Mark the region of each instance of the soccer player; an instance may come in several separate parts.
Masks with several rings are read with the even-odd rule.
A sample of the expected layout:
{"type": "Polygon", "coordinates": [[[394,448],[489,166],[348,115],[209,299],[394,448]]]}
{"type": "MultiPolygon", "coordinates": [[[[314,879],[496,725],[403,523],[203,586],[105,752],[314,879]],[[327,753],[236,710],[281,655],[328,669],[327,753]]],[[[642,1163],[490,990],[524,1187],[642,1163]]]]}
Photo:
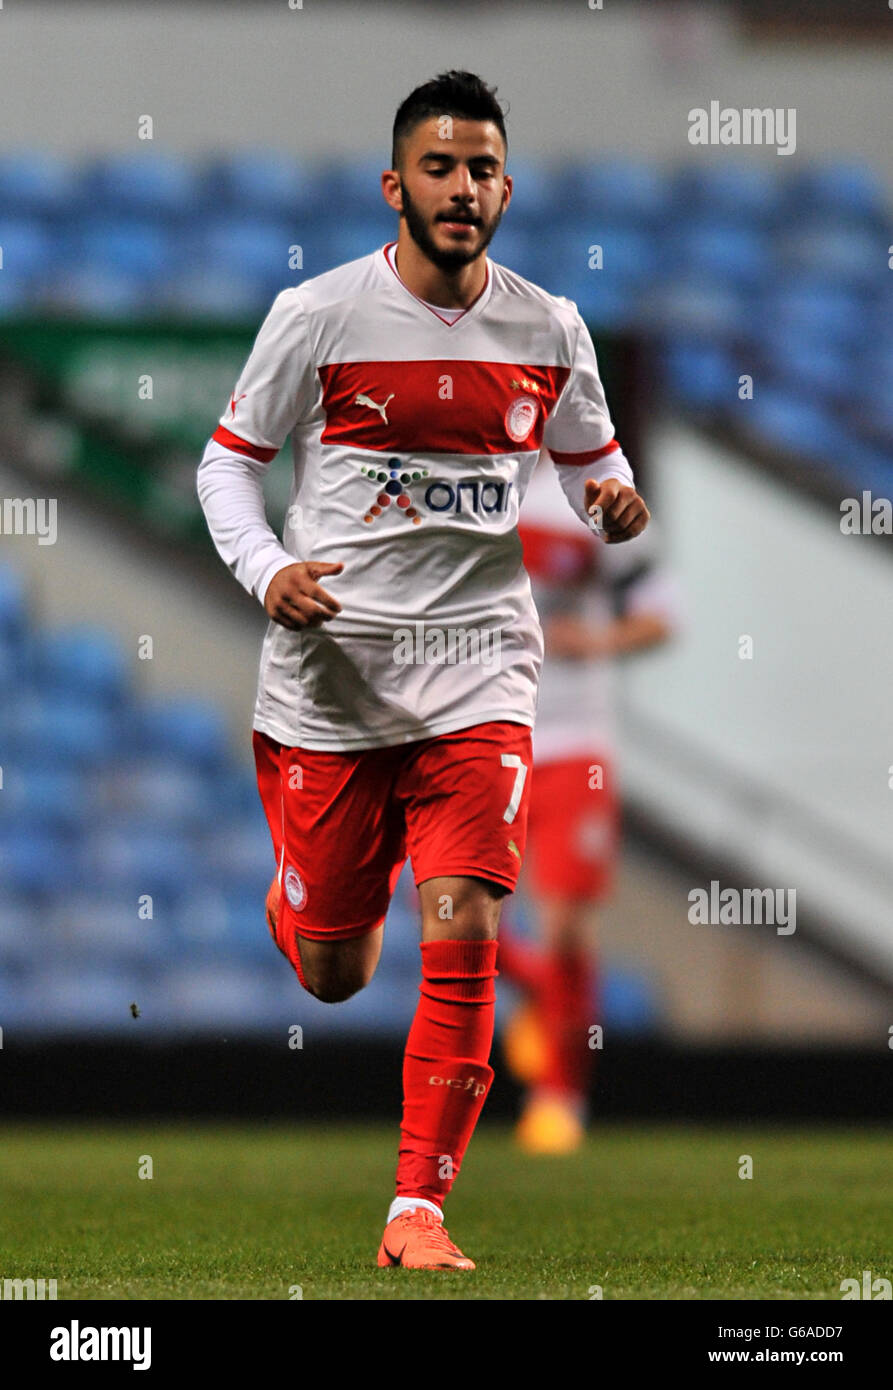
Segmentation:
{"type": "Polygon", "coordinates": [[[395,114],[391,168],[382,174],[382,196],[400,218],[397,241],[277,295],[198,470],[198,492],[216,549],[270,618],[262,650],[253,737],[259,786],[279,867],[267,900],[269,930],[305,988],[324,1002],[342,1001],[369,983],[379,959],[385,915],[401,867],[409,855],[421,905],[421,995],[406,1044],[396,1186],[378,1255],[379,1266],[473,1269],[443,1228],[443,1208],[490,1087],[498,922],[503,895],[514,890],[524,853],[533,727],[542,642],[517,532],[519,505],[541,450],[548,450],[570,504],[584,525],[596,517],[610,545],[641,533],[650,517],[612,430],[589,335],[573,303],[542,290],[484,254],[512,197],[504,119],[495,91],[471,73],[451,71],[412,91],[395,114]],[[281,544],[266,521],[262,476],[291,433],[295,475],[281,544]]]}
{"type": "Polygon", "coordinates": [[[621,547],[607,547],[581,529],[571,512],[545,456],[536,467],[520,512],[519,536],[546,642],[533,739],[534,778],[522,886],[530,897],[536,941],[525,940],[506,923],[500,924],[498,971],[520,989],[525,1000],[504,1028],[503,1046],[509,1066],[528,1088],[516,1139],[530,1153],[567,1153],[582,1143],[596,1050],[591,1045],[591,1025],[600,1021],[594,946],[595,909],[611,896],[619,852],[619,815],[615,745],[616,661],[666,642],[676,628],[678,607],[672,578],[654,555],[650,532],[621,547]]]}

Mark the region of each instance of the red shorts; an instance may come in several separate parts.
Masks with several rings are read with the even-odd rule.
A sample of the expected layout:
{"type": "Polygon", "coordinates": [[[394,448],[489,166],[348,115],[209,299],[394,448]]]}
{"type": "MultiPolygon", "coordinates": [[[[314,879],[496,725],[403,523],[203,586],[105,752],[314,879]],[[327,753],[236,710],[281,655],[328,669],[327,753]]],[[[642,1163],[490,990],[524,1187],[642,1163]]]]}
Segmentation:
{"type": "Polygon", "coordinates": [[[536,787],[530,810],[526,879],[533,894],[599,900],[611,895],[619,849],[619,812],[612,767],[599,757],[575,756],[535,765],[536,787]],[[602,787],[598,787],[596,768],[601,768],[602,787]]]}
{"type": "Polygon", "coordinates": [[[525,849],[532,760],[530,727],[514,722],[490,722],[405,744],[342,753],[285,747],[257,730],[253,736],[259,790],[273,841],[282,891],[280,913],[292,916],[290,927],[303,937],[335,941],[363,934],[382,924],[403,864],[410,855],[416,885],[435,876],[456,875],[483,877],[514,891],[525,849]]]}

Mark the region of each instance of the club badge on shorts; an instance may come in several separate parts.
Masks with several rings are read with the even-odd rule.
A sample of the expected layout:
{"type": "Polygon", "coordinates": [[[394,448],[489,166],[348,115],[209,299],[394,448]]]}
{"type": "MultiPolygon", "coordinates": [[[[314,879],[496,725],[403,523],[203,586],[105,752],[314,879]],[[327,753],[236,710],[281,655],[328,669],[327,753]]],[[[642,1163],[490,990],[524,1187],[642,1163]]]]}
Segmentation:
{"type": "Polygon", "coordinates": [[[294,910],[299,911],[305,906],[307,899],[307,891],[302,879],[294,867],[290,865],[286,867],[284,878],[284,887],[287,900],[294,910]]]}

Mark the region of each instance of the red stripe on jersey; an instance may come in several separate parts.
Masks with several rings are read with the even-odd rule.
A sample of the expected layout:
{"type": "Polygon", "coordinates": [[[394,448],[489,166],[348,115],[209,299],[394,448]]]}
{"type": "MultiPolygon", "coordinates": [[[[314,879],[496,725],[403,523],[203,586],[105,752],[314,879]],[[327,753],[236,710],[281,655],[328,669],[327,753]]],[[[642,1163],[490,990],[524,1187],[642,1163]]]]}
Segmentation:
{"type": "Polygon", "coordinates": [[[518,365],[497,362],[436,360],[334,363],[319,368],[326,422],[320,441],[325,444],[346,444],[381,452],[487,455],[538,451],[542,446],[544,425],[570,374],[570,367],[518,365]]]}
{"type": "Polygon", "coordinates": [[[275,448],[267,448],[245,441],[219,424],[212,437],[217,442],[234,451],[251,457],[260,462],[271,462],[277,455],[279,450],[275,448]]]}
{"type": "Polygon", "coordinates": [[[577,582],[591,576],[595,571],[598,562],[597,542],[580,527],[578,534],[525,522],[519,523],[518,532],[522,543],[524,567],[533,579],[548,582],[577,582]]]}
{"type": "Polygon", "coordinates": [[[608,444],[597,450],[578,453],[561,453],[550,449],[549,453],[555,463],[564,465],[579,466],[585,466],[620,448],[617,439],[612,439],[608,444]]]}

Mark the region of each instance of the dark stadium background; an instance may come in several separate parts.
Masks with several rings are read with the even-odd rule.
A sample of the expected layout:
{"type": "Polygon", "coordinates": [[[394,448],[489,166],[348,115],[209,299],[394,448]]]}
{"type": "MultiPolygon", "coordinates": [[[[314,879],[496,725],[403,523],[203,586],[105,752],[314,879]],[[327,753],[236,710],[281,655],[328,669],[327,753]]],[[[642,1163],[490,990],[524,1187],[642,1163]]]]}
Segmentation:
{"type": "MultiPolygon", "coordinates": [[[[4,148],[0,161],[0,498],[56,498],[57,543],[0,532],[0,1107],[5,1115],[397,1116],[401,1051],[419,980],[416,930],[405,879],[394,901],[379,976],[360,997],[331,1009],[303,995],[269,942],[261,902],[274,865],[247,751],[262,615],[213,554],[195,496],[194,471],[266,309],[278,290],[384,244],[396,231],[378,190],[394,109],[412,85],[453,62],[476,68],[511,104],[508,127],[515,198],[491,249],[494,258],[578,303],[593,333],[616,427],[648,498],[684,598],[685,628],[672,649],[631,665],[624,683],[626,857],[620,890],[602,925],[605,1048],[598,1061],[594,1117],[889,1118],[893,963],[893,728],[893,577],[889,536],[841,534],[840,505],[846,497],[889,497],[893,471],[893,164],[888,137],[890,14],[871,6],[618,4],[595,13],[580,5],[457,7],[455,49],[432,43],[430,6],[162,7],[164,26],[139,6],[115,6],[113,37],[99,7],[41,5],[2,20],[12,45],[0,55],[4,148]],[[797,107],[798,150],[700,148],[687,143],[687,112],[717,97],[726,105],[797,107]],[[689,923],[687,893],[709,883],[797,888],[797,932],[689,923]],[[33,101],[34,64],[15,59],[37,43],[45,82],[63,68],[70,79],[54,103],[33,101]],[[229,95],[209,105],[181,57],[196,50],[229,95]],[[754,634],[756,660],[737,660],[740,634],[754,634]],[[387,26],[405,19],[396,63],[387,26]],[[604,270],[588,268],[590,244],[604,246],[604,270]],[[754,378],[753,400],[738,397],[741,374],[754,378]],[[153,139],[137,138],[143,116],[153,117],[153,139]]],[[[513,1115],[519,1095],[500,1064],[487,1116],[513,1115]]],[[[287,446],[269,478],[270,516],[281,518],[287,490],[287,446]]],[[[511,911],[530,926],[522,893],[511,911]]]]}

